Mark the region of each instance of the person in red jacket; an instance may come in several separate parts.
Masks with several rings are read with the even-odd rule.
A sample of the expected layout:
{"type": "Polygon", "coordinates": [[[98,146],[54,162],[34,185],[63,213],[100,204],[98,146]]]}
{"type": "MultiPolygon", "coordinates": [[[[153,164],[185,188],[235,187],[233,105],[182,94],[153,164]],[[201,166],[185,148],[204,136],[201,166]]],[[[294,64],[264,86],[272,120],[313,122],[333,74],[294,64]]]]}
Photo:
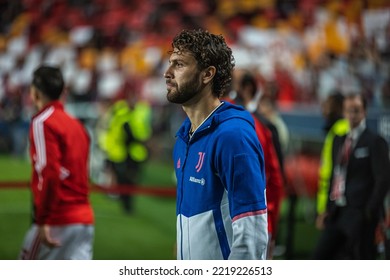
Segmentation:
{"type": "Polygon", "coordinates": [[[64,82],[62,74],[59,68],[44,65],[37,68],[33,73],[32,84],[30,90],[30,96],[37,110],[31,121],[29,138],[30,142],[30,154],[32,165],[31,189],[33,198],[33,222],[25,237],[19,259],[92,259],[94,231],[94,217],[93,210],[89,201],[89,180],[88,167],[90,140],[88,133],[80,122],[65,112],[63,105],[59,100],[64,88],[64,82]]]}
{"type": "Polygon", "coordinates": [[[268,233],[269,237],[267,255],[267,259],[273,259],[273,247],[274,249],[277,234],[280,212],[280,208],[283,196],[284,183],[284,179],[278,156],[275,148],[273,136],[271,131],[268,127],[265,119],[263,118],[254,111],[257,106],[253,106],[254,110],[251,110],[251,106],[257,91],[257,86],[256,81],[253,75],[244,71],[243,73],[237,72],[235,76],[237,80],[235,84],[236,86],[236,97],[231,101],[239,105],[241,105],[251,112],[255,123],[256,133],[263,149],[265,161],[266,185],[267,206],[268,216],[268,233]]]}

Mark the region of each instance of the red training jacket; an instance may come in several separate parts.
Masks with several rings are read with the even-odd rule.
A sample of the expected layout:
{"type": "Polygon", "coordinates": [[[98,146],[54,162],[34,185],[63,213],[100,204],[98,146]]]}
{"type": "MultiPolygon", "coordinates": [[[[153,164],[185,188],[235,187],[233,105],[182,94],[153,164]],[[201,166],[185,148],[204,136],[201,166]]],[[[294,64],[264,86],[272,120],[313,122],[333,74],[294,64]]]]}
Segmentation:
{"type": "Polygon", "coordinates": [[[47,224],[52,225],[85,224],[94,224],[94,218],[93,211],[89,201],[88,161],[89,157],[90,138],[82,124],[65,112],[62,104],[58,101],[53,101],[37,113],[32,119],[30,127],[30,154],[32,161],[32,182],[31,186],[34,202],[34,222],[39,225],[47,224]]]}
{"type": "Polygon", "coordinates": [[[277,229],[280,213],[280,209],[281,203],[283,196],[283,178],[280,166],[276,152],[273,143],[272,138],[272,134],[270,130],[252,114],[255,124],[256,133],[261,144],[263,149],[264,156],[265,162],[266,184],[267,207],[268,219],[268,231],[271,235],[273,240],[275,240],[277,233],[277,229]]]}

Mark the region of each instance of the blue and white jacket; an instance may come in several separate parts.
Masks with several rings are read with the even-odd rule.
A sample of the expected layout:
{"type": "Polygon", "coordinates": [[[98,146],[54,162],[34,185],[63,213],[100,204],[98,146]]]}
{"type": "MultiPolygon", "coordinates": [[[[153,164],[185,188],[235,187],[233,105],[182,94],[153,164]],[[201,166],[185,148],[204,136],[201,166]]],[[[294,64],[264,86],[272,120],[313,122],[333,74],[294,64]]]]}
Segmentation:
{"type": "Polygon", "coordinates": [[[242,107],[225,102],[212,114],[202,124],[190,138],[189,133],[191,126],[190,120],[186,118],[176,135],[176,142],[173,153],[177,183],[177,259],[265,259],[268,236],[267,231],[267,217],[265,191],[265,179],[263,151],[256,135],[252,116],[242,107]]]}

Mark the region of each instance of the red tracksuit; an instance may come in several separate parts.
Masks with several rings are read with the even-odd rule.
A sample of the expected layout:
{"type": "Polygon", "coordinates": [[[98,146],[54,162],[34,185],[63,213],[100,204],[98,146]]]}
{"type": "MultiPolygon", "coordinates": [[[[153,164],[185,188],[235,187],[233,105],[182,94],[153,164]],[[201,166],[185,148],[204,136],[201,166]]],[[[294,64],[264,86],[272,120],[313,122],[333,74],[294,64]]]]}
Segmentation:
{"type": "Polygon", "coordinates": [[[267,203],[268,221],[268,230],[271,235],[273,240],[275,240],[277,233],[277,228],[279,219],[280,209],[281,204],[283,196],[283,179],[278,159],[273,143],[272,139],[272,135],[269,129],[253,115],[255,123],[256,133],[261,144],[263,149],[264,156],[265,162],[266,184],[267,203]]]}
{"type": "Polygon", "coordinates": [[[88,166],[90,139],[83,125],[64,111],[63,105],[58,101],[54,101],[38,112],[33,118],[30,127],[30,154],[32,161],[32,190],[34,202],[34,222],[39,225],[47,224],[52,225],[87,224],[94,224],[94,218],[93,211],[89,201],[88,166]]]}

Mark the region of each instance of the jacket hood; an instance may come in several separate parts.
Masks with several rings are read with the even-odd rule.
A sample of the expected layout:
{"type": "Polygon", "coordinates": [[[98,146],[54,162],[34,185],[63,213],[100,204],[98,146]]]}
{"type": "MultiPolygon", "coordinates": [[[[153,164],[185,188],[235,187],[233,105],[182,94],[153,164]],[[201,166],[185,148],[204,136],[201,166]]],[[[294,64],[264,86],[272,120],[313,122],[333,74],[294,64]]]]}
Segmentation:
{"type": "MultiPolygon", "coordinates": [[[[247,111],[243,107],[239,105],[235,105],[231,103],[226,101],[222,101],[223,103],[209,118],[204,121],[202,125],[198,128],[193,136],[193,140],[202,135],[211,129],[213,129],[222,123],[230,119],[235,118],[240,118],[248,122],[254,127],[254,122],[251,114],[247,111]]],[[[185,140],[188,140],[189,136],[189,132],[191,127],[191,123],[188,117],[187,117],[180,128],[176,134],[177,137],[180,137],[185,140]]]]}

